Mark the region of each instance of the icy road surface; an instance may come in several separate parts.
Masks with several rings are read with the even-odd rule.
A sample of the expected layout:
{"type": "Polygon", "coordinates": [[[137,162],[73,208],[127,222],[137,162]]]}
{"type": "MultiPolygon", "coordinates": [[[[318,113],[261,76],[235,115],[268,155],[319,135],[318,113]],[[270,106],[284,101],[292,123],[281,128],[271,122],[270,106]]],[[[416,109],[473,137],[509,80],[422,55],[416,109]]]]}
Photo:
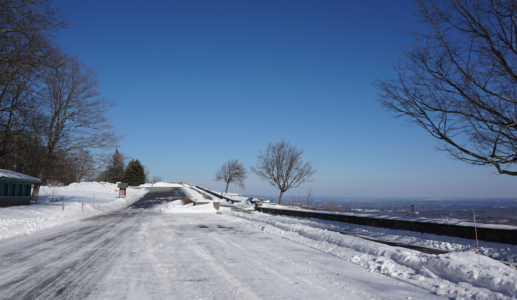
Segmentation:
{"type": "MultiPolygon", "coordinates": [[[[226,217],[215,214],[162,214],[158,208],[166,205],[157,199],[167,193],[163,189],[154,189],[145,197],[127,209],[88,219],[58,228],[0,243],[0,299],[443,299],[420,288],[379,274],[368,272],[363,268],[312,248],[264,232],[257,228],[236,226],[235,222],[224,221],[226,217]]],[[[177,197],[181,197],[179,188],[168,189],[177,197]]]]}

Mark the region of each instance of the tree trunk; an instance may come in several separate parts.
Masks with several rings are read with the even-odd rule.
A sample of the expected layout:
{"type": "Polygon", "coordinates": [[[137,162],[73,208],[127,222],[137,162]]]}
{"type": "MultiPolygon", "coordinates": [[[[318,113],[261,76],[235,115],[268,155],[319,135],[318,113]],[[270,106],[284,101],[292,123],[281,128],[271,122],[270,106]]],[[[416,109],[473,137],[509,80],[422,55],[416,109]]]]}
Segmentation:
{"type": "Polygon", "coordinates": [[[229,181],[226,186],[225,194],[227,194],[228,189],[229,185],[229,181]]]}
{"type": "Polygon", "coordinates": [[[281,205],[282,201],[282,196],[284,192],[282,191],[280,191],[279,201],[279,205],[281,205]]]}
{"type": "MultiPolygon", "coordinates": [[[[45,157],[41,166],[40,171],[38,177],[42,182],[42,184],[46,182],[46,177],[45,177],[47,172],[49,161],[50,163],[49,155],[46,156],[48,157],[45,157]]],[[[39,194],[39,189],[41,185],[41,184],[34,184],[34,187],[32,193],[31,200],[36,201],[39,194]]]]}
{"type": "Polygon", "coordinates": [[[34,184],[32,195],[30,199],[30,200],[37,201],[37,198],[39,194],[39,189],[41,185],[39,184],[34,184]]]}

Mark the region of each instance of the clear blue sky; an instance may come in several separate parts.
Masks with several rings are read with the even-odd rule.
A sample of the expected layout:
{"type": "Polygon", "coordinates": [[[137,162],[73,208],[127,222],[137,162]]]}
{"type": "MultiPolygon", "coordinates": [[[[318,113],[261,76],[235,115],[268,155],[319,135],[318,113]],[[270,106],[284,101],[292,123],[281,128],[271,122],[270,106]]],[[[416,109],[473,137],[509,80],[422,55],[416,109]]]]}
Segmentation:
{"type": "MultiPolygon", "coordinates": [[[[284,139],[305,150],[304,159],[312,162],[317,171],[312,187],[317,196],[414,197],[500,197],[515,196],[517,178],[495,175],[493,168],[475,167],[447,158],[445,153],[436,151],[437,141],[419,128],[411,127],[403,120],[392,118],[375,100],[376,91],[372,84],[373,80],[395,77],[392,65],[403,57],[402,49],[410,47],[412,39],[405,31],[423,28],[411,13],[415,7],[410,0],[383,1],[142,1],[59,0],[54,2],[66,13],[74,27],[60,32],[59,41],[67,50],[98,71],[102,95],[117,100],[117,107],[108,113],[118,131],[126,135],[119,148],[122,152],[141,161],[155,174],[167,181],[186,181],[221,190],[225,184],[213,182],[214,173],[226,159],[236,158],[248,165],[255,163],[257,153],[269,143],[284,139]]],[[[277,195],[277,190],[250,173],[245,194],[277,195]]],[[[294,190],[290,194],[303,194],[308,185],[294,190]]],[[[230,191],[243,192],[235,186],[230,191]]]]}

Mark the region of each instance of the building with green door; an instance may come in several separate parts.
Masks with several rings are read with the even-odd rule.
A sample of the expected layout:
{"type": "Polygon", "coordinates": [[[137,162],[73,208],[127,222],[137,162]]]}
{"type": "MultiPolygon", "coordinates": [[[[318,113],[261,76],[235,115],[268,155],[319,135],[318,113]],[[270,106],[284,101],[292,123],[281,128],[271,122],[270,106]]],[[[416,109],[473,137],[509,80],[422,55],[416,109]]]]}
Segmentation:
{"type": "Polygon", "coordinates": [[[26,175],[12,171],[0,169],[0,207],[5,207],[19,205],[29,205],[30,203],[32,184],[41,184],[42,182],[37,178],[26,175]]]}

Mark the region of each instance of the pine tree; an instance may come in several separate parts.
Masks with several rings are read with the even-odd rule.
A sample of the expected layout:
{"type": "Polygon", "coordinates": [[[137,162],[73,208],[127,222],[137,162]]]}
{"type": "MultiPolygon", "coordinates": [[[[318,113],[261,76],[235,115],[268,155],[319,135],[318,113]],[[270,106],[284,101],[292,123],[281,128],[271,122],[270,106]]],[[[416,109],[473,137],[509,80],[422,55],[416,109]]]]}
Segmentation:
{"type": "Polygon", "coordinates": [[[124,174],[123,181],[131,186],[138,186],[145,183],[145,174],[144,169],[142,165],[139,161],[138,159],[136,160],[131,160],[125,170],[124,174]]]}
{"type": "Polygon", "coordinates": [[[138,159],[135,162],[136,177],[135,181],[139,184],[137,185],[144,184],[145,182],[145,173],[143,165],[142,165],[138,159]]]}
{"type": "Polygon", "coordinates": [[[129,185],[133,185],[135,176],[134,168],[135,166],[135,161],[133,158],[128,164],[125,169],[123,179],[122,181],[125,183],[128,183],[129,185]]]}
{"type": "Polygon", "coordinates": [[[104,173],[104,180],[111,183],[121,182],[123,180],[124,174],[124,168],[125,166],[124,159],[123,155],[119,153],[118,149],[117,148],[115,152],[113,155],[110,159],[109,163],[105,172],[104,173]]]}

